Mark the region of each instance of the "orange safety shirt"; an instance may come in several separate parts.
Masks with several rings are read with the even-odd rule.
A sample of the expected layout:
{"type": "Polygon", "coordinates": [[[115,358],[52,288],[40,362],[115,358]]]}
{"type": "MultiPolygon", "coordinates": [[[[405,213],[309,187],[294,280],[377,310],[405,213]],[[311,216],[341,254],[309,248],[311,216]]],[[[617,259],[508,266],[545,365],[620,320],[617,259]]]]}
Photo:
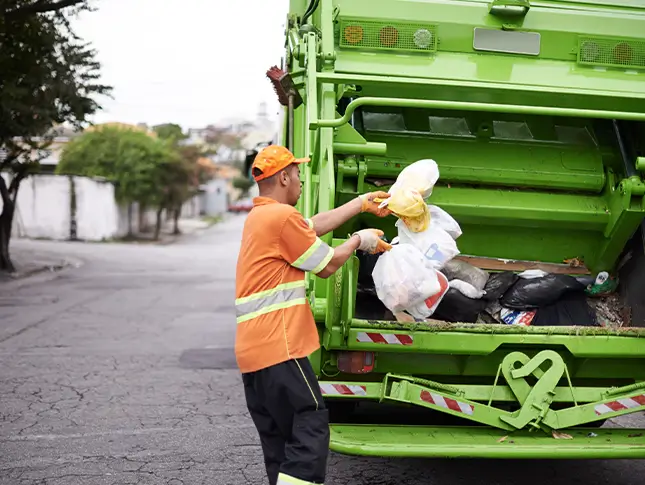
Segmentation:
{"type": "Polygon", "coordinates": [[[235,349],[237,363],[242,373],[253,372],[292,359],[307,357],[319,348],[318,332],[305,292],[305,270],[316,274],[326,267],[333,255],[333,249],[317,237],[310,221],[305,219],[294,207],[263,197],[257,197],[245,223],[237,265],[236,282],[236,301],[237,327],[235,349]]]}

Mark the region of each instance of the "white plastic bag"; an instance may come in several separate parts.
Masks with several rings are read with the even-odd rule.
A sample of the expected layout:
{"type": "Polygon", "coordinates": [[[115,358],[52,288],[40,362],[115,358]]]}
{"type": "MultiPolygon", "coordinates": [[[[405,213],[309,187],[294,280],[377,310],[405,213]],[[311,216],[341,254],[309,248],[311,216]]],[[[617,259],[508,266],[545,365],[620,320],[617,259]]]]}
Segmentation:
{"type": "Polygon", "coordinates": [[[416,190],[422,195],[423,199],[427,199],[431,194],[435,184],[439,178],[439,169],[437,163],[431,159],[424,159],[413,163],[402,170],[399,174],[396,181],[389,190],[389,194],[393,194],[400,189],[412,189],[416,190]]]}
{"type": "Polygon", "coordinates": [[[456,220],[448,213],[446,211],[435,205],[428,205],[431,219],[430,218],[431,224],[435,224],[443,229],[455,240],[459,238],[462,234],[462,230],[456,220]]]}
{"type": "Polygon", "coordinates": [[[378,297],[388,309],[394,313],[403,311],[419,302],[424,300],[440,291],[441,287],[437,274],[426,263],[424,256],[415,246],[408,244],[394,245],[391,250],[384,253],[379,257],[372,273],[376,291],[378,297]]]}
{"type": "Polygon", "coordinates": [[[458,290],[462,294],[467,297],[471,299],[481,299],[486,293],[486,291],[477,289],[471,284],[461,280],[454,279],[449,282],[449,287],[458,290]]]}
{"type": "Polygon", "coordinates": [[[439,271],[433,270],[439,282],[440,287],[439,291],[422,301],[411,307],[407,308],[408,313],[418,320],[422,320],[431,316],[439,305],[449,288],[449,283],[447,278],[441,273],[439,271]]]}
{"type": "Polygon", "coordinates": [[[547,276],[547,274],[549,274],[542,270],[538,269],[532,269],[530,270],[526,270],[518,275],[520,278],[527,279],[532,279],[541,278],[547,276]]]}
{"type": "Polygon", "coordinates": [[[414,232],[410,230],[402,220],[398,220],[396,224],[399,240],[402,245],[409,244],[414,246],[422,253],[430,267],[439,270],[449,261],[459,254],[460,252],[454,239],[446,231],[436,224],[431,219],[429,227],[425,231],[419,232],[414,232]]]}

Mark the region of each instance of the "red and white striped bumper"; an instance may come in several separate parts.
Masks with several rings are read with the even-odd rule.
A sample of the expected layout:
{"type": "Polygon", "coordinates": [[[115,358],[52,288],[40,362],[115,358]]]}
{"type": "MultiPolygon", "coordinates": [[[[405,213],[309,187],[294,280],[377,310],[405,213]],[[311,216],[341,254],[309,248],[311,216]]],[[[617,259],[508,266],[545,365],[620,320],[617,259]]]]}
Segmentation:
{"type": "Polygon", "coordinates": [[[413,344],[414,339],[412,335],[403,334],[385,333],[362,332],[358,332],[356,338],[357,342],[396,345],[403,345],[405,346],[413,344]]]}
{"type": "Polygon", "coordinates": [[[326,383],[320,383],[321,392],[324,396],[341,395],[346,396],[351,395],[362,396],[366,396],[367,390],[365,386],[355,385],[336,384],[326,383]]]}
{"type": "Polygon", "coordinates": [[[594,409],[597,415],[601,415],[609,413],[623,411],[629,409],[633,409],[645,407],[645,394],[640,394],[627,398],[619,399],[614,401],[601,404],[595,406],[594,409]]]}
{"type": "Polygon", "coordinates": [[[446,397],[441,396],[441,395],[424,390],[421,393],[420,397],[422,401],[460,413],[469,415],[473,415],[474,410],[474,406],[446,397]]]}

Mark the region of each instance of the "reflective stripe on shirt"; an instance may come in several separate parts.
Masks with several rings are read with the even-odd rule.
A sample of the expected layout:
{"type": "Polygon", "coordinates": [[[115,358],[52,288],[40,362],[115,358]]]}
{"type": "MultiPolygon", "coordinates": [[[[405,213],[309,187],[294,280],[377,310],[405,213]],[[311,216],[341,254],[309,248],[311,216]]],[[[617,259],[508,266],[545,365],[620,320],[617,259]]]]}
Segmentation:
{"type": "Polygon", "coordinates": [[[334,253],[333,249],[319,238],[316,238],[315,242],[291,265],[304,271],[318,273],[324,269],[332,258],[334,253]]]}
{"type": "Polygon", "coordinates": [[[305,280],[281,284],[272,289],[263,291],[235,300],[237,321],[238,324],[243,322],[271,312],[307,303],[305,289],[305,280]]]}

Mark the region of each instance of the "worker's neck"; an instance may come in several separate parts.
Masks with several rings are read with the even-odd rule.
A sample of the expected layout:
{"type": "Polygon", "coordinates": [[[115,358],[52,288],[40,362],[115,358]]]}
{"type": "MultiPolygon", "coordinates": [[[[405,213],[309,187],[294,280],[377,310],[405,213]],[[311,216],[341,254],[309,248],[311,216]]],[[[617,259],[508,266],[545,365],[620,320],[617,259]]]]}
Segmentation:
{"type": "Polygon", "coordinates": [[[259,197],[269,198],[274,200],[280,203],[286,204],[288,203],[286,194],[285,194],[280,191],[272,190],[268,190],[270,191],[260,191],[259,195],[261,196],[259,197]]]}

